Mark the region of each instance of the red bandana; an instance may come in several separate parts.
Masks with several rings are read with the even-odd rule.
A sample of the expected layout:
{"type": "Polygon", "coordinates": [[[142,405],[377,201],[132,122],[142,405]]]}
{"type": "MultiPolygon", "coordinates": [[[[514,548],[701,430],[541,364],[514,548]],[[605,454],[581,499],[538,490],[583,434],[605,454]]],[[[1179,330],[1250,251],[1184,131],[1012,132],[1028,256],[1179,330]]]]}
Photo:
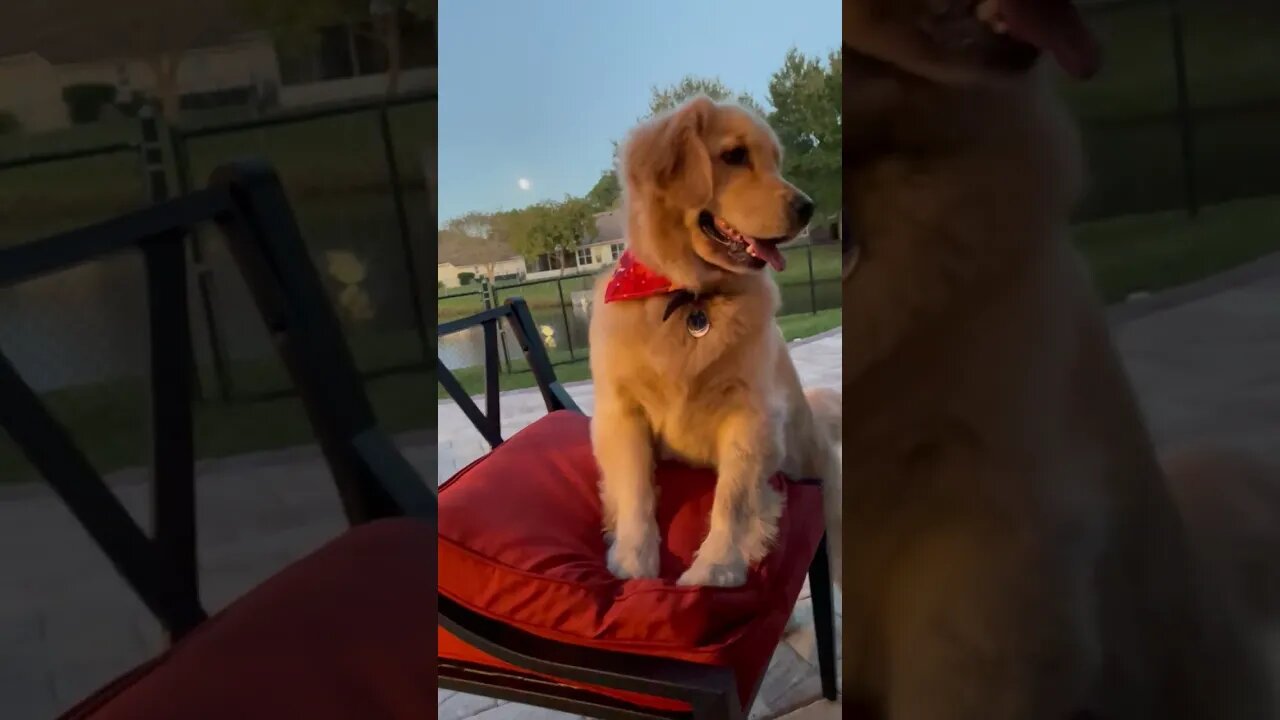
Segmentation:
{"type": "Polygon", "coordinates": [[[619,258],[616,268],[606,288],[604,301],[607,303],[616,301],[640,299],[667,294],[674,291],[672,282],[639,262],[630,250],[626,250],[619,258]]]}

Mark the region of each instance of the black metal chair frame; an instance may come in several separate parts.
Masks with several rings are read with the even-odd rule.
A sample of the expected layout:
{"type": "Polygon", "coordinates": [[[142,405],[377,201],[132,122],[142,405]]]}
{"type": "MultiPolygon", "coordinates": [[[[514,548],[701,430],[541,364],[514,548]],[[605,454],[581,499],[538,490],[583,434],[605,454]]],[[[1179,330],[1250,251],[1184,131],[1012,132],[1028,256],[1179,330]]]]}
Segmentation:
{"type": "MultiPolygon", "coordinates": [[[[439,625],[473,648],[531,673],[613,689],[687,702],[692,711],[665,713],[520,672],[505,672],[492,667],[442,660],[439,667],[439,686],[443,688],[600,718],[627,720],[682,718],[732,720],[744,718],[760,687],[753,688],[747,710],[742,708],[734,674],[730,668],[576,646],[539,637],[475,613],[442,595],[439,599],[439,625]]],[[[439,337],[481,326],[485,345],[485,413],[481,410],[437,356],[437,379],[493,449],[502,443],[499,398],[498,322],[506,319],[525,356],[549,412],[579,409],[557,378],[525,300],[514,296],[498,307],[438,326],[439,337]]],[[[826,700],[837,699],[833,594],[826,537],[822,537],[810,567],[809,574],[822,693],[826,700]]]]}
{"type": "Polygon", "coordinates": [[[260,163],[235,163],[215,170],[209,188],[86,227],[0,251],[0,289],[127,250],[141,250],[146,271],[150,333],[151,476],[153,536],[148,536],[131,517],[64,428],[0,351],[0,423],[174,640],[206,620],[198,583],[191,396],[195,369],[190,336],[185,242],[196,226],[212,220],[221,230],[295,384],[332,473],[349,522],[355,524],[383,517],[413,516],[435,527],[436,496],[377,424],[337,320],[307,251],[281,184],[271,167],[260,163]]]}

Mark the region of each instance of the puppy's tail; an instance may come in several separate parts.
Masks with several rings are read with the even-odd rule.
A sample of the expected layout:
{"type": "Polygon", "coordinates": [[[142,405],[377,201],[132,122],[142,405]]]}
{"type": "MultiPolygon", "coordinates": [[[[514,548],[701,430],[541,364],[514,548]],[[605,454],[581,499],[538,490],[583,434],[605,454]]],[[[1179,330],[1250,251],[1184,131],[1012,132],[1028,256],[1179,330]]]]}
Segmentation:
{"type": "Polygon", "coordinates": [[[829,443],[836,444],[841,443],[842,429],[842,396],[839,391],[825,388],[814,388],[805,391],[805,396],[813,414],[819,432],[829,443]]]}
{"type": "Polygon", "coordinates": [[[1252,621],[1266,625],[1280,622],[1280,467],[1270,465],[1253,456],[1224,450],[1200,448],[1185,451],[1163,458],[1166,477],[1197,551],[1211,582],[1225,592],[1252,621]]]}

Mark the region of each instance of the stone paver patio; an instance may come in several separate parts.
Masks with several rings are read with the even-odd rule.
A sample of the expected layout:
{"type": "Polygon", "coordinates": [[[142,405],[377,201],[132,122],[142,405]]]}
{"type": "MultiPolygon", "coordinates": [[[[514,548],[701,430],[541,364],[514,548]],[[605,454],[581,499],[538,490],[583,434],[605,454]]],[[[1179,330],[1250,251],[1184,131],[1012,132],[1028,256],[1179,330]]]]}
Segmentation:
{"type": "MultiPolygon", "coordinates": [[[[54,496],[42,485],[0,486],[0,646],[0,716],[7,720],[47,719],[162,648],[162,637],[148,614],[54,496]]],[[[1280,443],[1273,442],[1280,428],[1280,256],[1201,284],[1113,309],[1121,349],[1140,393],[1155,436],[1162,445],[1201,439],[1258,450],[1280,461],[1280,443]]],[[[313,447],[201,463],[198,469],[202,584],[205,603],[213,611],[340,532],[344,523],[322,459],[313,447]]],[[[817,678],[811,667],[812,638],[803,622],[780,647],[753,717],[770,716],[817,696],[817,678]]],[[[438,479],[485,448],[477,438],[467,440],[468,425],[451,405],[441,405],[441,453],[435,453],[435,434],[409,434],[397,441],[425,478],[434,466],[438,479]]],[[[441,718],[561,718],[560,714],[440,692],[438,708],[441,718]]],[[[838,385],[839,334],[794,349],[807,384],[838,385]]],[[[537,393],[517,392],[502,397],[508,433],[543,412],[537,393]]],[[[123,502],[139,517],[146,515],[147,493],[143,473],[131,470],[110,478],[123,502]]],[[[806,720],[837,716],[838,708],[823,703],[800,710],[806,720]]],[[[590,410],[589,385],[575,385],[570,391],[590,410]]]]}

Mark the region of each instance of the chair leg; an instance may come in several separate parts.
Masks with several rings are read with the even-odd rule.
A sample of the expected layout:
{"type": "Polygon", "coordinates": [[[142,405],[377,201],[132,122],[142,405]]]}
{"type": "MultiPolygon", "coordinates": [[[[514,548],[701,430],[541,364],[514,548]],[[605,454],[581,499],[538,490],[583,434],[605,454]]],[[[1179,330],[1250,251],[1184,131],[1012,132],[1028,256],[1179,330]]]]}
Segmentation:
{"type": "Polygon", "coordinates": [[[835,641],[835,621],[827,539],[825,535],[820,542],[809,572],[811,600],[817,648],[817,654],[823,698],[831,701],[837,700],[835,641]]]}

